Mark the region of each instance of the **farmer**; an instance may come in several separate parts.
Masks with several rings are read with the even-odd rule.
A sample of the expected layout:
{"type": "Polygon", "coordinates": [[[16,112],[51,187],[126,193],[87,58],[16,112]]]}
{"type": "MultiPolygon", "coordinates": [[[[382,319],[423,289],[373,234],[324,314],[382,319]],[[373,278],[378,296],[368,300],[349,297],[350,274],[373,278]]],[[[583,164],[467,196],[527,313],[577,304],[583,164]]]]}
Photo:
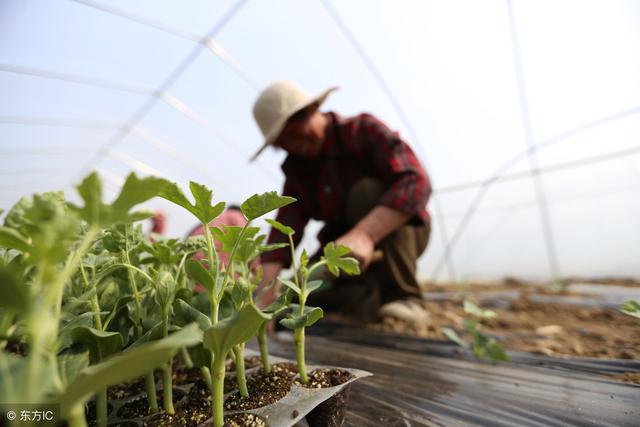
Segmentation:
{"type": "MultiPolygon", "coordinates": [[[[254,105],[253,114],[265,141],[252,160],[269,146],[286,151],[287,157],[281,167],[285,175],[283,194],[294,197],[299,201],[279,209],[276,220],[295,229],[294,244],[299,242],[309,218],[324,221],[325,225],[317,236],[322,247],[330,241],[349,246],[352,256],[359,261],[362,274],[356,277],[341,277],[333,282],[330,288],[311,295],[309,303],[365,321],[371,320],[380,315],[393,315],[410,321],[422,319],[426,314],[419,301],[421,293],[415,276],[417,259],[426,248],[430,233],[430,219],[426,206],[431,190],[429,178],[410,147],[394,132],[374,116],[365,113],[352,117],[343,117],[333,112],[322,112],[318,109],[335,87],[330,88],[312,98],[290,81],[279,81],[268,86],[259,96],[254,105]],[[379,261],[373,262],[375,253],[381,254],[379,261]]],[[[290,248],[264,253],[262,259],[264,271],[262,286],[269,284],[282,270],[291,264],[290,248]]],[[[273,228],[268,239],[270,243],[288,242],[287,237],[273,228]]],[[[274,299],[277,291],[275,286],[265,293],[260,305],[265,305],[274,299]]]]}

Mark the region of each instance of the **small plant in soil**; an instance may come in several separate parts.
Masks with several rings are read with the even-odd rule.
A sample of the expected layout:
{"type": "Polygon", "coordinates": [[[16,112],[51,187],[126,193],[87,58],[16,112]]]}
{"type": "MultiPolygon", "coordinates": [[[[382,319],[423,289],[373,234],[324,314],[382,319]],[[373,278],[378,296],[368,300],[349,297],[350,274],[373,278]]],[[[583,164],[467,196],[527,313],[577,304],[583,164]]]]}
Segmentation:
{"type": "Polygon", "coordinates": [[[321,259],[310,266],[308,256],[304,249],[297,264],[295,258],[295,249],[293,238],[294,230],[290,227],[284,225],[275,220],[266,220],[271,226],[288,236],[289,240],[293,266],[293,281],[282,278],[277,279],[298,297],[298,304],[289,304],[289,311],[284,319],[280,320],[280,324],[294,331],[294,340],[296,348],[296,354],[301,382],[305,384],[309,381],[306,370],[305,355],[305,328],[312,325],[323,317],[323,310],[318,307],[307,307],[306,303],[308,296],[322,285],[322,281],[317,280],[309,282],[310,275],[316,270],[324,266],[336,277],[342,272],[352,275],[360,273],[358,261],[351,257],[345,257],[351,252],[348,247],[342,245],[336,246],[332,241],[324,247],[321,259]]]}
{"type": "Polygon", "coordinates": [[[252,196],[241,205],[241,210],[247,221],[244,227],[209,228],[209,223],[223,211],[225,206],[223,202],[212,205],[212,191],[202,185],[192,182],[189,187],[196,203],[192,204],[175,184],[168,185],[161,194],[162,197],[188,210],[201,222],[204,228],[204,237],[206,244],[205,255],[206,263],[192,259],[186,262],[187,273],[196,281],[204,285],[209,303],[209,316],[195,313],[187,307],[182,307],[196,318],[203,332],[201,355],[201,363],[205,376],[210,375],[211,380],[213,420],[215,427],[223,426],[223,397],[227,355],[231,352],[235,360],[238,384],[242,395],[248,397],[244,367],[244,343],[256,334],[259,328],[269,316],[261,312],[253,303],[252,294],[258,279],[252,276],[249,264],[261,252],[281,247],[281,245],[266,246],[261,244],[265,236],[257,236],[259,228],[250,226],[252,221],[274,210],[294,202],[293,198],[280,196],[273,192],[252,196]],[[220,262],[213,240],[214,234],[222,244],[223,250],[229,254],[227,266],[220,262]],[[221,308],[223,304],[229,310],[220,320],[221,308]],[[203,364],[209,363],[209,368],[203,364]]]}
{"type": "MultiPolygon", "coordinates": [[[[311,266],[304,251],[292,281],[281,280],[289,289],[273,304],[262,312],[254,305],[253,294],[261,278],[261,270],[252,266],[261,253],[288,245],[268,245],[253,221],[296,200],[271,192],[253,195],[240,206],[248,223],[243,227],[209,227],[209,223],[224,211],[225,203],[212,203],[212,191],[200,184],[190,182],[191,202],[177,185],[161,178],[128,176],[118,196],[110,204],[103,201],[100,177],[92,172],[77,188],[81,202],[78,206],[67,202],[62,193],[54,192],[23,198],[6,213],[0,234],[0,403],[58,403],[61,417],[71,427],[86,427],[88,411],[97,426],[107,426],[109,397],[137,396],[134,413],[150,425],[166,425],[187,420],[203,422],[203,414],[212,415],[214,427],[224,426],[223,399],[227,357],[235,363],[235,382],[242,405],[254,396],[259,407],[266,389],[276,384],[277,392],[269,391],[274,401],[286,394],[297,370],[269,363],[264,325],[278,314],[288,313],[282,323],[295,331],[300,382],[308,383],[304,355],[304,330],[322,316],[322,309],[305,306],[308,295],[318,288],[319,282],[308,281],[310,273],[324,265],[333,273],[357,274],[358,264],[343,246],[326,245],[322,258],[311,266]],[[133,210],[137,205],[159,196],[188,210],[204,227],[204,236],[183,241],[175,239],[147,240],[137,222],[150,217],[151,213],[133,210]],[[244,345],[256,334],[260,340],[262,372],[246,378],[244,345]],[[181,407],[174,407],[173,383],[188,378],[195,383],[181,407]],[[162,391],[156,391],[155,369],[161,370],[162,391]],[[227,263],[220,262],[215,243],[228,255],[227,263]],[[174,356],[179,354],[182,363],[176,371],[174,356]],[[84,410],[90,400],[91,411],[84,410]]],[[[292,229],[270,220],[271,225],[292,236],[292,229]]]]}
{"type": "Polygon", "coordinates": [[[621,305],[621,306],[619,310],[623,313],[633,317],[640,318],[640,303],[634,300],[630,300],[621,305]]]}
{"type": "Polygon", "coordinates": [[[4,334],[3,349],[9,342],[26,343],[26,354],[12,354],[6,351],[0,352],[0,402],[60,403],[61,417],[74,427],[86,426],[84,406],[93,394],[97,394],[97,421],[100,426],[106,425],[107,402],[106,387],[140,376],[169,359],[181,347],[196,344],[199,332],[192,326],[155,342],[128,349],[129,333],[121,311],[135,298],[120,294],[119,279],[107,265],[112,262],[106,249],[108,229],[119,226],[125,226],[150,216],[144,212],[130,212],[133,207],[156,196],[165,183],[162,179],[152,177],[140,179],[131,173],[118,196],[110,205],[102,202],[102,188],[98,176],[93,172],[77,187],[83,206],[69,204],[60,193],[49,193],[21,199],[7,214],[0,230],[0,274],[2,281],[0,288],[0,326],[4,334]]]}
{"type": "Polygon", "coordinates": [[[442,331],[447,338],[464,348],[470,348],[475,357],[482,360],[495,361],[508,361],[509,358],[504,349],[494,338],[489,336],[482,332],[482,327],[481,323],[482,319],[496,318],[497,314],[490,310],[483,310],[470,300],[465,299],[463,303],[464,311],[471,316],[465,318],[463,324],[465,329],[471,336],[471,343],[467,344],[455,331],[449,328],[443,328],[442,331]]]}

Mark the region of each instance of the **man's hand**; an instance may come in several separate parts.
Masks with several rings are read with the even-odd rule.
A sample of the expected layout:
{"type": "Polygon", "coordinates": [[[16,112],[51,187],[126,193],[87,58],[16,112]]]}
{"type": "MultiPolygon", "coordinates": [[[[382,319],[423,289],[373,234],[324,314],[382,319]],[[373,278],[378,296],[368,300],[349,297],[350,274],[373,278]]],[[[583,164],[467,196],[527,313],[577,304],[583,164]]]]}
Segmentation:
{"type": "Polygon", "coordinates": [[[336,240],[336,244],[343,244],[351,249],[351,255],[359,262],[361,271],[365,271],[371,263],[374,251],[374,243],[370,236],[365,232],[357,228],[354,228],[336,240]]]}
{"type": "Polygon", "coordinates": [[[394,231],[408,221],[410,215],[383,205],[379,205],[374,208],[348,232],[336,240],[336,244],[342,244],[348,246],[352,251],[351,255],[360,262],[361,271],[365,271],[371,262],[374,255],[374,248],[385,236],[394,231]]]}

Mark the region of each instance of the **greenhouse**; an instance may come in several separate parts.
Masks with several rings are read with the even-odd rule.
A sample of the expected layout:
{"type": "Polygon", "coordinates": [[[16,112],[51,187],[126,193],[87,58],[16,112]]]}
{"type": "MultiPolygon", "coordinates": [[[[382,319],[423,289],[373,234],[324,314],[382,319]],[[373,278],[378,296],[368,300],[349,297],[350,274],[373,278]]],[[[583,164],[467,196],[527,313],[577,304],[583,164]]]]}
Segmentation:
{"type": "Polygon", "coordinates": [[[15,426],[506,426],[636,426],[640,415],[640,145],[640,3],[633,0],[484,0],[480,1],[190,0],[0,0],[0,265],[0,425],[15,426]]]}

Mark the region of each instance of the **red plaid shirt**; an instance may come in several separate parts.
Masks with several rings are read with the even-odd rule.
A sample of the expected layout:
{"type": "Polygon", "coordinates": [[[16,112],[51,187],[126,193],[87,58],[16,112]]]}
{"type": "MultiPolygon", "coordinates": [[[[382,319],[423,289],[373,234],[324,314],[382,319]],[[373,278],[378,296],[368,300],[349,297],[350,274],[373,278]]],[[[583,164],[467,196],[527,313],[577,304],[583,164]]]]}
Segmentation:
{"type": "MultiPolygon", "coordinates": [[[[295,229],[294,244],[298,244],[309,218],[324,221],[325,225],[317,236],[322,245],[343,235],[350,228],[345,224],[344,214],[347,194],[352,185],[363,177],[375,177],[389,186],[378,203],[412,215],[410,222],[427,222],[430,218],[425,206],[432,191],[429,178],[410,147],[382,122],[368,113],[349,118],[343,118],[332,112],[326,113],[329,120],[326,139],[320,155],[313,159],[304,159],[288,156],[282,166],[286,178],[283,191],[284,195],[295,197],[298,201],[279,210],[276,220],[295,229]]],[[[282,262],[287,268],[291,262],[290,248],[286,248],[262,254],[262,262],[282,262]]],[[[270,243],[288,242],[288,238],[273,228],[268,239],[270,243]]]]}

